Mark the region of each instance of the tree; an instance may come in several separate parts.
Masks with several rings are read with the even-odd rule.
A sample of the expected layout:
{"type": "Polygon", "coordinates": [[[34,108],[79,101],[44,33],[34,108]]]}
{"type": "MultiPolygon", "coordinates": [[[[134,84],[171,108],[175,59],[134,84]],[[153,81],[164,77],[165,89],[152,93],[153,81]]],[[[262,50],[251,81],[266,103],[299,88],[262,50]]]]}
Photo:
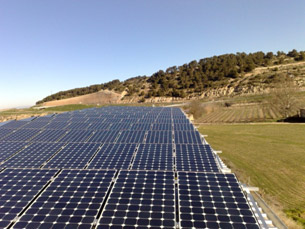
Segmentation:
{"type": "Polygon", "coordinates": [[[294,59],[297,61],[304,61],[305,59],[305,52],[303,51],[299,53],[299,56],[294,59]]]}
{"type": "Polygon", "coordinates": [[[296,58],[297,56],[298,58],[298,54],[297,50],[293,49],[292,51],[288,52],[287,56],[296,58]]]}
{"type": "Polygon", "coordinates": [[[274,88],[271,92],[270,106],[274,108],[280,113],[283,118],[287,118],[288,117],[299,110],[299,101],[296,95],[296,92],[300,89],[294,83],[292,79],[291,79],[287,77],[285,81],[274,84],[274,88]]]}
{"type": "Polygon", "coordinates": [[[274,55],[273,54],[272,52],[268,52],[266,55],[267,60],[268,59],[272,59],[274,55]]]}

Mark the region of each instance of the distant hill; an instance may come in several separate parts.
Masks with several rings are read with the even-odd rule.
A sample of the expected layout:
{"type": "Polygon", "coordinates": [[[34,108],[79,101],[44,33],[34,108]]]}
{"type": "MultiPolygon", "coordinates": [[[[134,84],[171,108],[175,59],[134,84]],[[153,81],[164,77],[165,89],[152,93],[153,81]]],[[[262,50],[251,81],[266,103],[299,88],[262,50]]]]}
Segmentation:
{"type": "Polygon", "coordinates": [[[264,92],[274,84],[281,81],[288,77],[293,77],[300,86],[304,87],[305,65],[305,51],[293,50],[287,53],[279,51],[275,54],[271,52],[265,53],[264,52],[227,54],[202,59],[198,61],[194,60],[187,64],[180,66],[173,66],[168,68],[164,71],[160,70],[150,76],[138,76],[124,81],[114,80],[107,83],[93,85],[81,88],[77,88],[53,94],[37,102],[37,104],[41,104],[52,101],[58,101],[91,94],[95,99],[91,100],[87,98],[85,103],[107,103],[149,102],[179,100],[189,99],[195,97],[218,97],[224,95],[253,94],[264,92]],[[99,100],[92,94],[99,92],[112,91],[114,97],[110,99],[102,99],[102,94],[99,94],[99,100]]]}

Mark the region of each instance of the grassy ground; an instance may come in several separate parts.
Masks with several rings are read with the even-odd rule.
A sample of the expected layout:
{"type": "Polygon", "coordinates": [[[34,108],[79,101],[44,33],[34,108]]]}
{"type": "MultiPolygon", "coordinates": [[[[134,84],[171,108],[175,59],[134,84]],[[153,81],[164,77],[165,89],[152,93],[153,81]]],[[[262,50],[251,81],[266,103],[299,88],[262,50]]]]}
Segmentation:
{"type": "Polygon", "coordinates": [[[276,209],[286,213],[290,217],[295,219],[305,227],[305,133],[305,124],[243,124],[227,125],[223,124],[221,125],[203,125],[199,127],[200,133],[208,135],[207,141],[211,144],[214,149],[221,150],[224,152],[220,156],[225,162],[238,176],[241,181],[260,188],[260,192],[267,201],[276,209]]]}
{"type": "MultiPolygon", "coordinates": [[[[223,97],[210,101],[200,100],[196,100],[187,104],[183,108],[186,112],[193,115],[197,123],[238,123],[261,122],[274,122],[283,118],[277,106],[273,106],[274,101],[271,100],[271,95],[267,94],[261,94],[259,95],[250,95],[230,97],[223,97]]],[[[293,95],[296,100],[298,100],[299,104],[291,109],[289,115],[294,116],[298,114],[300,108],[305,107],[305,91],[300,91],[302,92],[297,92],[293,95]]]]}

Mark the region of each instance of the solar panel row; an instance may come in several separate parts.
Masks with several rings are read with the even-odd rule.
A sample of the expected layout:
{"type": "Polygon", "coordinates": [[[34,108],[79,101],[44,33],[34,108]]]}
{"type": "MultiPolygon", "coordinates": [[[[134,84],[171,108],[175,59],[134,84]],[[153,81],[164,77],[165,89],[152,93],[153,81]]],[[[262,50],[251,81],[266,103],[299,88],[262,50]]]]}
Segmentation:
{"type": "Polygon", "coordinates": [[[221,174],[211,147],[203,143],[200,135],[179,108],[145,107],[111,107],[95,108],[70,112],[23,121],[12,121],[0,127],[0,169],[4,169],[0,174],[0,228],[152,228],[260,228],[234,174],[221,174]]]}
{"type": "Polygon", "coordinates": [[[0,203],[0,227],[7,227],[16,221],[12,228],[90,228],[95,224],[100,228],[113,228],[117,227],[126,228],[140,227],[145,228],[174,228],[178,225],[182,228],[259,228],[256,221],[244,195],[239,186],[238,182],[233,174],[190,172],[178,172],[177,179],[173,171],[143,171],[121,170],[115,180],[116,170],[61,170],[63,171],[44,169],[6,169],[0,173],[1,192],[0,203]],[[177,193],[175,191],[175,179],[178,180],[177,193]],[[177,222],[176,213],[180,214],[177,222]],[[106,200],[107,192],[109,196],[106,200]]]}
{"type": "Polygon", "coordinates": [[[84,143],[42,142],[34,142],[30,143],[22,142],[0,142],[0,168],[57,168],[61,169],[76,168],[80,169],[84,168],[105,169],[123,169],[146,170],[163,170],[194,171],[219,172],[218,166],[213,155],[212,150],[209,145],[193,144],[173,144],[166,141],[159,143],[137,143],[137,139],[127,139],[121,138],[120,143],[84,143]]]}

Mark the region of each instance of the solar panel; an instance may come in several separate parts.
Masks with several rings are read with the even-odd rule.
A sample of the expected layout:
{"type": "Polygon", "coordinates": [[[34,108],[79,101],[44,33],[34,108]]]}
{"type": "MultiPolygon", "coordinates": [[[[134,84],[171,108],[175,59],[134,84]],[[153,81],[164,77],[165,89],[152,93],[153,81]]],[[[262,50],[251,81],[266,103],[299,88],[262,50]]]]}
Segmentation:
{"type": "Polygon", "coordinates": [[[9,121],[9,122],[1,126],[1,130],[2,128],[7,129],[17,129],[27,124],[29,122],[27,121],[18,121],[12,120],[14,121],[9,121]]]}
{"type": "Polygon", "coordinates": [[[54,156],[51,160],[47,162],[44,168],[72,168],[79,169],[84,168],[97,151],[100,145],[101,144],[85,143],[68,143],[61,151],[54,156]]]}
{"type": "Polygon", "coordinates": [[[175,228],[175,196],[174,173],[169,171],[127,171],[121,170],[109,197],[97,227],[98,229],[111,228],[132,228],[136,227],[143,228],[175,228]]]}
{"type": "Polygon", "coordinates": [[[92,160],[88,166],[88,168],[93,169],[128,169],[130,164],[137,145],[135,144],[104,144],[92,160]]]}
{"type": "Polygon", "coordinates": [[[63,142],[86,142],[90,137],[93,133],[93,130],[71,130],[58,141],[63,142]]]}
{"type": "Polygon", "coordinates": [[[100,123],[104,122],[105,119],[99,116],[92,116],[88,117],[88,122],[91,123],[100,123]]]}
{"type": "Polygon", "coordinates": [[[118,130],[129,130],[129,128],[130,128],[132,124],[131,123],[123,122],[121,123],[114,123],[111,125],[111,129],[118,130]]]}
{"type": "Polygon", "coordinates": [[[172,124],[170,123],[155,123],[157,124],[153,124],[152,129],[152,130],[161,131],[172,131],[172,124]]]}
{"type": "Polygon", "coordinates": [[[30,207],[17,222],[14,226],[14,228],[91,228],[95,221],[111,183],[115,173],[114,169],[110,171],[96,170],[63,170],[48,187],[30,207]]]}
{"type": "Polygon", "coordinates": [[[117,141],[117,142],[122,143],[142,143],[144,141],[145,133],[147,132],[143,131],[122,131],[117,141]]]}
{"type": "Polygon", "coordinates": [[[46,129],[44,130],[33,138],[30,140],[33,142],[55,142],[57,141],[64,136],[67,132],[67,130],[57,129],[46,129]]]}
{"type": "Polygon", "coordinates": [[[192,144],[176,144],[176,169],[179,171],[198,171],[215,172],[219,172],[219,170],[210,146],[209,145],[205,145],[199,144],[198,145],[192,144]]]}
{"type": "Polygon", "coordinates": [[[143,131],[150,130],[152,125],[153,124],[140,123],[137,123],[133,124],[130,128],[130,130],[137,131],[141,131],[139,130],[143,131]]]}
{"type": "Polygon", "coordinates": [[[0,140],[8,135],[14,131],[11,129],[4,129],[0,128],[0,140]]]}
{"type": "Polygon", "coordinates": [[[133,113],[132,118],[126,118],[122,120],[122,122],[127,123],[134,124],[138,122],[138,120],[142,119],[143,117],[143,115],[140,115],[134,114],[133,113]]]}
{"type": "Polygon", "coordinates": [[[81,130],[88,129],[88,128],[90,125],[90,123],[84,122],[72,122],[71,120],[71,122],[67,128],[68,129],[77,129],[81,130]]]}
{"type": "Polygon", "coordinates": [[[71,116],[70,115],[64,116],[60,116],[60,114],[57,115],[53,117],[55,118],[51,121],[54,122],[69,122],[71,118],[71,116]]]}
{"type": "Polygon", "coordinates": [[[159,124],[167,124],[171,125],[172,123],[172,119],[169,117],[165,117],[163,118],[159,116],[160,117],[156,118],[155,122],[159,124]]]}
{"type": "Polygon", "coordinates": [[[177,123],[175,123],[174,126],[174,130],[183,131],[194,131],[194,126],[192,124],[188,124],[182,123],[183,124],[177,123]]]}
{"type": "Polygon", "coordinates": [[[73,123],[85,123],[89,120],[87,119],[89,118],[81,116],[77,117],[73,116],[75,117],[72,117],[69,121],[73,123]]]}
{"type": "Polygon", "coordinates": [[[132,169],[137,170],[173,170],[173,148],[172,144],[140,144],[140,145],[137,151],[132,167],[132,169]]]}
{"type": "Polygon", "coordinates": [[[188,118],[187,120],[186,117],[183,118],[179,119],[173,119],[175,125],[176,124],[188,124],[189,122],[188,118]]]}
{"type": "Polygon", "coordinates": [[[139,118],[138,123],[153,124],[155,122],[155,118],[142,118],[144,119],[140,119],[139,118]]]}
{"type": "Polygon", "coordinates": [[[202,140],[200,134],[196,131],[176,131],[174,132],[175,138],[175,143],[195,144],[202,144],[202,140]]]}
{"type": "Polygon", "coordinates": [[[259,228],[257,222],[243,193],[235,176],[232,174],[189,172],[178,172],[178,191],[180,227],[183,228],[259,228]]]}
{"type": "Polygon", "coordinates": [[[96,131],[93,135],[88,141],[88,142],[99,143],[115,143],[117,138],[118,137],[120,132],[116,130],[112,131],[96,131]]]}
{"type": "Polygon", "coordinates": [[[112,123],[119,123],[123,120],[122,119],[118,118],[113,118],[113,115],[110,115],[110,117],[106,118],[105,122],[112,123]]]}
{"type": "Polygon", "coordinates": [[[0,228],[5,228],[9,226],[14,220],[34,198],[43,188],[57,172],[57,170],[28,169],[6,169],[0,173],[0,228]]]}
{"type": "Polygon", "coordinates": [[[19,170],[5,169],[0,172],[0,227],[21,228],[136,228],[257,228],[258,224],[240,187],[238,182],[233,174],[221,174],[211,146],[202,143],[202,137],[179,108],[149,107],[120,107],[110,106],[63,113],[46,117],[33,118],[28,121],[15,121],[0,128],[0,171],[4,168],[23,168],[19,170]],[[49,171],[47,178],[39,179],[45,175],[34,176],[40,171],[49,171]],[[7,171],[15,171],[17,178],[12,175],[1,176],[7,171]]]}
{"type": "Polygon", "coordinates": [[[50,122],[54,117],[54,115],[50,115],[46,116],[41,116],[36,118],[35,121],[36,122],[50,122]]]}
{"type": "Polygon", "coordinates": [[[146,143],[173,143],[173,140],[172,131],[148,131],[148,134],[146,139],[146,143]]]}
{"type": "Polygon", "coordinates": [[[25,125],[21,127],[22,129],[26,128],[27,129],[40,129],[44,127],[49,123],[47,122],[38,122],[34,120],[34,121],[29,122],[25,125]]]}
{"type": "Polygon", "coordinates": [[[2,164],[1,163],[0,168],[10,167],[15,168],[38,168],[41,166],[58,151],[63,147],[64,143],[34,143],[22,150],[17,154],[6,161],[2,164]]]}
{"type": "Polygon", "coordinates": [[[21,149],[25,147],[25,146],[29,144],[30,143],[24,142],[0,142],[0,164],[5,160],[16,153],[21,149]]]}
{"type": "Polygon", "coordinates": [[[66,129],[70,123],[67,121],[50,121],[48,125],[43,128],[45,129],[66,129]]]}
{"type": "Polygon", "coordinates": [[[109,130],[111,125],[111,123],[95,122],[91,122],[91,125],[87,127],[89,128],[87,129],[100,130],[109,130]]]}
{"type": "Polygon", "coordinates": [[[34,136],[40,132],[40,130],[38,129],[19,129],[7,136],[0,140],[5,141],[27,141],[34,137],[34,136]]]}

